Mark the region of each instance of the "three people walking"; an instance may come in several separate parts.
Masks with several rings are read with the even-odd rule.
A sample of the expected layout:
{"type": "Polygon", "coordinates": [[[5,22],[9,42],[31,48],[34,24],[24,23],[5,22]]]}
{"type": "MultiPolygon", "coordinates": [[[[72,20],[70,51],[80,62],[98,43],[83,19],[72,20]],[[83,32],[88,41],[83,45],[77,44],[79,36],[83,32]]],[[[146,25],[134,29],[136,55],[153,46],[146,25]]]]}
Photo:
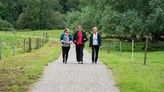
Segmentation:
{"type": "MultiPolygon", "coordinates": [[[[62,44],[62,49],[63,63],[67,63],[69,50],[70,48],[70,46],[72,42],[73,41],[75,45],[76,51],[76,59],[78,63],[79,64],[83,64],[83,51],[85,46],[85,42],[86,43],[88,39],[86,34],[83,30],[81,25],[79,25],[78,24],[77,29],[73,37],[73,40],[72,37],[69,33],[69,29],[67,28],[65,29],[63,34],[61,36],[60,40],[62,44]]],[[[100,34],[98,33],[98,29],[99,28],[95,27],[94,26],[92,34],[90,35],[89,46],[90,47],[92,48],[92,63],[97,63],[98,58],[99,48],[103,47],[102,46],[102,38],[100,34]]]]}

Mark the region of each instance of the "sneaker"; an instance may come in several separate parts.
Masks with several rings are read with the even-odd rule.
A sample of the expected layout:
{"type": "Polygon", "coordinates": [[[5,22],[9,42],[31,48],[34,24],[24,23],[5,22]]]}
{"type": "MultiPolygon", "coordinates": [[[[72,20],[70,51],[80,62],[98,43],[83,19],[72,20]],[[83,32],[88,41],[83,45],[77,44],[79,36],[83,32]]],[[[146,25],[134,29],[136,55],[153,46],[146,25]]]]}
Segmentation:
{"type": "Polygon", "coordinates": [[[83,61],[81,61],[80,64],[83,64],[83,61]]]}

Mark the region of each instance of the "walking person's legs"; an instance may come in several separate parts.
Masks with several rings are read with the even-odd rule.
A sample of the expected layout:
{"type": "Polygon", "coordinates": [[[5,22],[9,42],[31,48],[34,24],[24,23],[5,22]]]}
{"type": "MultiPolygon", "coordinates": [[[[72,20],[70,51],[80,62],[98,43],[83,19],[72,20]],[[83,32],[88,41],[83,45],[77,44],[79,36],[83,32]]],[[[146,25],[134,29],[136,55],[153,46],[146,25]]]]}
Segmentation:
{"type": "Polygon", "coordinates": [[[64,64],[65,60],[66,51],[65,47],[62,47],[62,52],[63,62],[64,64]]]}
{"type": "Polygon", "coordinates": [[[95,60],[94,56],[95,50],[95,46],[90,47],[92,48],[92,62],[93,64],[95,60]]]}
{"type": "Polygon", "coordinates": [[[80,46],[78,45],[76,45],[76,56],[77,62],[80,62],[80,46]]]}
{"type": "Polygon", "coordinates": [[[69,51],[70,49],[70,47],[66,47],[66,52],[65,63],[67,63],[69,51]]]}
{"type": "Polygon", "coordinates": [[[96,47],[95,45],[96,54],[95,59],[95,63],[97,63],[99,51],[100,46],[99,48],[98,44],[96,47]]]}
{"type": "Polygon", "coordinates": [[[82,65],[83,63],[83,53],[84,45],[80,45],[80,51],[79,55],[80,53],[79,57],[80,55],[80,61],[82,65]]]}

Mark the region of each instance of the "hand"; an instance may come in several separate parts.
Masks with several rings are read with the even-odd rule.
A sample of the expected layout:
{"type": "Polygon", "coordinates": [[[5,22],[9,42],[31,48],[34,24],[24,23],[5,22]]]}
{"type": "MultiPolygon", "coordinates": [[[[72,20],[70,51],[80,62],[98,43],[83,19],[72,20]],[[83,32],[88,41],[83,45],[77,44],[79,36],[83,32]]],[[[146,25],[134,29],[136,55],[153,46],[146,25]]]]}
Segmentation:
{"type": "Polygon", "coordinates": [[[88,39],[84,38],[85,41],[88,39]]]}
{"type": "Polygon", "coordinates": [[[102,47],[103,46],[100,46],[100,50],[102,47]]]}

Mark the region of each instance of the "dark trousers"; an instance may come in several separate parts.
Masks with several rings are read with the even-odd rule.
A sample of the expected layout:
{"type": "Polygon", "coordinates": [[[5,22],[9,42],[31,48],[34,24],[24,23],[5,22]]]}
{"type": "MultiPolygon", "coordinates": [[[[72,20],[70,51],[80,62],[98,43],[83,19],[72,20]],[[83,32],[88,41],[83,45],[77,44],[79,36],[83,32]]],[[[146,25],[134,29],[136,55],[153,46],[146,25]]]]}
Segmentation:
{"type": "Polygon", "coordinates": [[[84,61],[83,60],[83,53],[84,45],[76,45],[76,58],[78,62],[84,61]]]}
{"type": "Polygon", "coordinates": [[[93,63],[97,63],[99,50],[99,46],[97,45],[93,45],[92,48],[92,61],[93,63]]]}
{"type": "Polygon", "coordinates": [[[63,63],[65,63],[63,62],[67,63],[68,55],[70,48],[71,47],[63,47],[62,45],[62,51],[63,63]]]}

